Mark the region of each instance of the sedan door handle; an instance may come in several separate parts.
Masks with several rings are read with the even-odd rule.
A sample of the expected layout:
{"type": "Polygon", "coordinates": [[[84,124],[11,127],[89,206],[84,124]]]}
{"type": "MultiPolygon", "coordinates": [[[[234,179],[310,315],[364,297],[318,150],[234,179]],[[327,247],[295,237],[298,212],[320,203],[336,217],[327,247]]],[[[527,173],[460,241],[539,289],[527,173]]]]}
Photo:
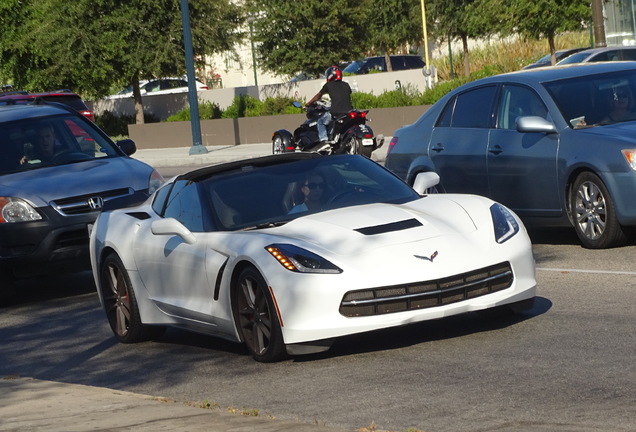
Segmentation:
{"type": "Polygon", "coordinates": [[[496,155],[497,155],[504,151],[503,150],[501,146],[497,145],[495,145],[495,146],[489,149],[489,152],[496,155]]]}
{"type": "Polygon", "coordinates": [[[443,151],[444,149],[444,148],[443,144],[439,143],[438,143],[433,146],[432,146],[431,150],[437,152],[443,151]]]}

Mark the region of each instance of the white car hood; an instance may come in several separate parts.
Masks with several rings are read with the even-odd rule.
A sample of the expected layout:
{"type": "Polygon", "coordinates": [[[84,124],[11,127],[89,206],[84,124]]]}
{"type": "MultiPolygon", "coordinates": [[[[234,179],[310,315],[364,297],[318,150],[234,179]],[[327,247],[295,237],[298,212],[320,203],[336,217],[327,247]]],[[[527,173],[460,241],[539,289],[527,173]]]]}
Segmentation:
{"type": "Polygon", "coordinates": [[[287,236],[306,241],[339,255],[349,255],[355,253],[365,246],[376,248],[425,240],[447,235],[467,234],[476,230],[474,222],[462,207],[450,199],[421,199],[405,205],[383,204],[373,204],[340,209],[314,214],[299,218],[277,229],[276,235],[287,236]],[[433,215],[444,215],[443,219],[433,215]]]}

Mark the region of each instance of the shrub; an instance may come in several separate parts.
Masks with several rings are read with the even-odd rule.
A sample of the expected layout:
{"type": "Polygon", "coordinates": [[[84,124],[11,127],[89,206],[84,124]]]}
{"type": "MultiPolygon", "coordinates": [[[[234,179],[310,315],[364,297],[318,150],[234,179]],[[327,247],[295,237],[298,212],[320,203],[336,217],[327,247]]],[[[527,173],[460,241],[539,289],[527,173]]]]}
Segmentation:
{"type": "MultiPolygon", "coordinates": [[[[199,103],[199,118],[202,120],[213,119],[217,119],[222,118],[223,111],[220,108],[218,104],[207,101],[199,103]]],[[[190,108],[186,108],[169,117],[165,120],[169,122],[178,121],[188,121],[191,119],[190,112],[190,108]]]]}
{"type": "Polygon", "coordinates": [[[292,112],[297,113],[302,112],[302,110],[293,106],[294,99],[290,97],[267,97],[263,103],[262,114],[266,116],[271,115],[277,115],[289,113],[290,107],[294,110],[296,110],[292,112]]]}
{"type": "Polygon", "coordinates": [[[232,103],[222,114],[222,118],[228,118],[251,117],[260,116],[263,111],[263,102],[249,95],[240,95],[235,97],[232,103]]]}

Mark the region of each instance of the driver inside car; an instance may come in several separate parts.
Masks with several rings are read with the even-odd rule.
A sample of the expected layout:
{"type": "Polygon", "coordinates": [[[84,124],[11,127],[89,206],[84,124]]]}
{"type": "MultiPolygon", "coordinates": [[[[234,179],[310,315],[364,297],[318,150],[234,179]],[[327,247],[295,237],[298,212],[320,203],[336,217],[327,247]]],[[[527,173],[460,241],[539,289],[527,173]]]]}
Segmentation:
{"type": "Polygon", "coordinates": [[[53,159],[56,153],[60,151],[62,147],[61,143],[56,138],[54,129],[52,125],[48,123],[45,123],[40,125],[37,131],[37,137],[34,148],[34,156],[25,155],[20,159],[20,164],[42,162],[47,162],[53,159]]]}

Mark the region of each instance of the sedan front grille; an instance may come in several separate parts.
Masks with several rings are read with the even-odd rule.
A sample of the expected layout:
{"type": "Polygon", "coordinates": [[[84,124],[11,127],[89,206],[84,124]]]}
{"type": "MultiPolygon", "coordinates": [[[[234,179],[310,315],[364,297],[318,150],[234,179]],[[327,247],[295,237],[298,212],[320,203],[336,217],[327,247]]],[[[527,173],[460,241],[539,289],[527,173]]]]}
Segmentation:
{"type": "Polygon", "coordinates": [[[499,264],[442,279],[346,292],[340,306],[340,313],[346,317],[355,317],[379,315],[398,312],[428,308],[444,305],[478,297],[508,288],[512,285],[514,279],[511,267],[507,261],[499,264]]]}
{"type": "Polygon", "coordinates": [[[84,214],[97,211],[101,211],[101,206],[103,203],[113,199],[127,196],[133,193],[132,189],[128,188],[121,188],[118,189],[100,192],[56,200],[51,203],[52,207],[61,214],[65,216],[84,214]],[[96,206],[96,203],[101,201],[100,206],[96,206]]]}

